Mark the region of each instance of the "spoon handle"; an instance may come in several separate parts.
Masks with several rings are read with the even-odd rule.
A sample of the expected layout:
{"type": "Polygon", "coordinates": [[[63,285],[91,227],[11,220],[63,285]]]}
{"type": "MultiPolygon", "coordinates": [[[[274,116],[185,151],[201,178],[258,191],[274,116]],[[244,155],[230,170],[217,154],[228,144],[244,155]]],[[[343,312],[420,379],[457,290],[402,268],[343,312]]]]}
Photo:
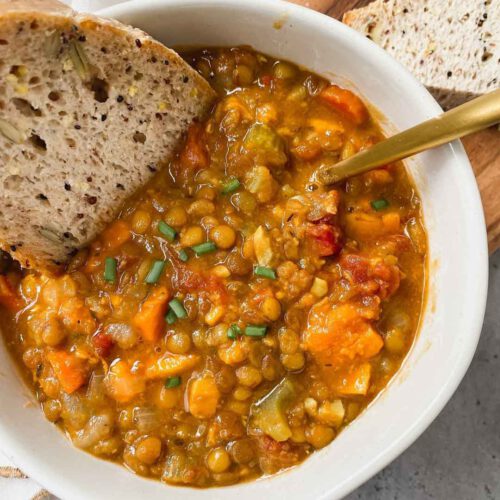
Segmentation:
{"type": "Polygon", "coordinates": [[[348,177],[362,173],[383,165],[406,158],[420,152],[443,144],[488,127],[500,121],[500,88],[494,91],[472,100],[440,115],[382,141],[372,147],[334,165],[330,165],[319,168],[315,176],[318,181],[324,184],[332,184],[348,177]]]}

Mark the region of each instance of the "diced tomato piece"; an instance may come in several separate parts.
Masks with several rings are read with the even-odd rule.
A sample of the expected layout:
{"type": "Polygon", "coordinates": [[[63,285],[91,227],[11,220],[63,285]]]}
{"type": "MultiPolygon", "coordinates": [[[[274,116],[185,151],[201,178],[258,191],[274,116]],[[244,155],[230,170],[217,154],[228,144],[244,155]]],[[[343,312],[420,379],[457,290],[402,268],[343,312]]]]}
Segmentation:
{"type": "Polygon", "coordinates": [[[401,276],[399,268],[395,265],[387,264],[380,260],[373,260],[358,255],[348,254],[341,257],[340,262],[341,266],[353,283],[364,286],[366,290],[370,290],[382,299],[386,299],[391,295],[399,288],[401,276]],[[377,286],[370,286],[374,284],[377,286]]]}
{"type": "Polygon", "coordinates": [[[341,112],[357,125],[360,125],[368,119],[368,112],[366,107],[359,97],[350,91],[334,85],[330,85],[321,91],[319,95],[320,98],[334,109],[341,112]]]}
{"type": "Polygon", "coordinates": [[[266,473],[274,473],[285,468],[290,467],[298,462],[300,457],[296,447],[287,441],[283,442],[279,442],[266,435],[262,435],[257,438],[257,441],[259,449],[259,460],[262,470],[266,473]]]}
{"type": "Polygon", "coordinates": [[[201,124],[197,123],[193,123],[188,130],[185,146],[180,155],[180,159],[182,164],[187,167],[195,170],[206,169],[209,165],[209,157],[203,139],[203,128],[201,124]]]}
{"type": "Polygon", "coordinates": [[[365,282],[369,279],[371,275],[371,271],[370,262],[367,258],[354,254],[349,254],[341,256],[340,262],[342,269],[346,270],[350,275],[354,283],[361,283],[365,282]]]}
{"type": "Polygon", "coordinates": [[[92,338],[92,343],[98,356],[102,358],[106,358],[110,353],[113,347],[114,343],[113,339],[104,331],[98,331],[92,338]]]}
{"type": "Polygon", "coordinates": [[[331,256],[338,254],[342,248],[342,235],[341,230],[337,226],[326,223],[321,223],[317,224],[309,224],[306,230],[306,234],[310,241],[313,249],[317,254],[317,255],[322,257],[331,256]]]}

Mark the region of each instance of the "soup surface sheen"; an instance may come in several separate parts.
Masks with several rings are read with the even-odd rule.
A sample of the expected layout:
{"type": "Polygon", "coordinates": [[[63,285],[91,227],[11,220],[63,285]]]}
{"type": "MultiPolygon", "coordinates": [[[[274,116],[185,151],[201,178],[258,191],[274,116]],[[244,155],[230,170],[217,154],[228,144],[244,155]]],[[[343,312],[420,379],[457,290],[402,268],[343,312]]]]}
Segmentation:
{"type": "MultiPolygon", "coordinates": [[[[426,243],[418,197],[402,165],[394,164],[351,179],[327,190],[309,179],[318,165],[340,161],[381,139],[382,135],[359,97],[293,65],[241,48],[204,50],[185,54],[186,59],[212,83],[220,98],[205,123],[193,123],[177,155],[150,184],[124,207],[118,219],[88,248],[76,255],[63,276],[55,277],[10,270],[0,277],[0,300],[9,319],[5,334],[9,346],[29,376],[46,417],[64,430],[75,445],[95,455],[122,463],[134,472],[176,485],[207,486],[226,485],[278,472],[296,464],[331,441],[379,393],[399,367],[414,340],[423,304],[426,243]]],[[[159,102],[156,119],[168,119],[168,110],[159,102]]]]}

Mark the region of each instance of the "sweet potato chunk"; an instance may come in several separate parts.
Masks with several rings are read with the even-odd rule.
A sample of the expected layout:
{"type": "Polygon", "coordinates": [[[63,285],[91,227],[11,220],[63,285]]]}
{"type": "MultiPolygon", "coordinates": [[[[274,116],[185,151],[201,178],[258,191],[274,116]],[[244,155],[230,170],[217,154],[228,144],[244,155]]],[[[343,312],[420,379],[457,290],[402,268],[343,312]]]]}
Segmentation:
{"type": "Polygon", "coordinates": [[[355,304],[349,303],[333,306],[325,299],[311,308],[308,319],[308,323],[303,339],[305,348],[314,356],[317,362],[325,366],[341,367],[349,364],[356,360],[369,359],[378,353],[383,347],[383,341],[381,337],[374,329],[369,322],[360,315],[355,304]]]}
{"type": "Polygon", "coordinates": [[[371,377],[372,368],[370,364],[365,362],[357,366],[353,366],[346,369],[340,370],[330,378],[330,385],[335,392],[340,395],[365,395],[367,394],[371,377]]]}
{"type": "Polygon", "coordinates": [[[61,350],[59,351],[52,351],[47,354],[47,358],[62,388],[66,393],[71,394],[81,387],[86,382],[87,376],[87,371],[82,360],[78,358],[73,354],[61,350]]]}
{"type": "Polygon", "coordinates": [[[142,304],[139,310],[133,319],[133,324],[141,334],[144,340],[151,342],[156,342],[161,335],[165,322],[164,317],[167,311],[170,294],[166,287],[158,287],[153,290],[142,304]]]}
{"type": "Polygon", "coordinates": [[[358,240],[373,240],[385,235],[395,234],[401,232],[400,223],[400,217],[398,213],[392,212],[382,215],[359,212],[346,214],[345,218],[346,230],[347,235],[352,238],[358,240]]]}
{"type": "Polygon", "coordinates": [[[136,396],[145,390],[145,381],[142,374],[132,371],[128,363],[123,360],[119,360],[111,365],[105,379],[106,388],[109,395],[118,402],[123,403],[130,401],[136,396]]]}
{"type": "Polygon", "coordinates": [[[188,400],[190,413],[197,418],[207,418],[212,417],[216,413],[218,402],[220,397],[220,393],[217,387],[214,376],[208,372],[190,381],[189,388],[189,395],[188,400]]]}

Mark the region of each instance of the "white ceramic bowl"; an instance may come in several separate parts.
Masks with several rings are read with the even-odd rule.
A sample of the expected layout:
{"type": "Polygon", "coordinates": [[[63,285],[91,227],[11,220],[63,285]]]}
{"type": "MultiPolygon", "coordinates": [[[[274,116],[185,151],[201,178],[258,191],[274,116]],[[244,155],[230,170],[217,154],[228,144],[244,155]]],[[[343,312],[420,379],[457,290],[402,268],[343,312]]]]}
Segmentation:
{"type": "MultiPolygon", "coordinates": [[[[141,478],[114,464],[102,461],[74,448],[57,428],[47,422],[36,404],[25,406],[32,399],[2,345],[0,349],[0,446],[23,470],[57,495],[65,499],[161,499],[165,498],[239,500],[262,498],[312,499],[339,498],[351,491],[385,466],[411,444],[429,425],[452,395],[471,361],[481,329],[487,292],[487,250],[483,214],[477,187],[469,162],[460,143],[456,142],[420,156],[410,167],[422,199],[429,238],[429,295],[421,331],[404,365],[386,391],[329,446],[314,454],[300,466],[275,477],[215,490],[200,490],[173,487],[141,478]]],[[[137,0],[106,9],[105,14],[142,28],[169,45],[219,46],[245,44],[266,53],[291,60],[327,77],[332,77],[343,83],[354,82],[356,90],[379,109],[388,120],[387,126],[403,129],[440,113],[440,108],[424,88],[405,70],[381,49],[352,30],[327,17],[294,5],[274,0],[137,0]],[[282,23],[281,30],[274,27],[276,20],[282,23]]]]}

